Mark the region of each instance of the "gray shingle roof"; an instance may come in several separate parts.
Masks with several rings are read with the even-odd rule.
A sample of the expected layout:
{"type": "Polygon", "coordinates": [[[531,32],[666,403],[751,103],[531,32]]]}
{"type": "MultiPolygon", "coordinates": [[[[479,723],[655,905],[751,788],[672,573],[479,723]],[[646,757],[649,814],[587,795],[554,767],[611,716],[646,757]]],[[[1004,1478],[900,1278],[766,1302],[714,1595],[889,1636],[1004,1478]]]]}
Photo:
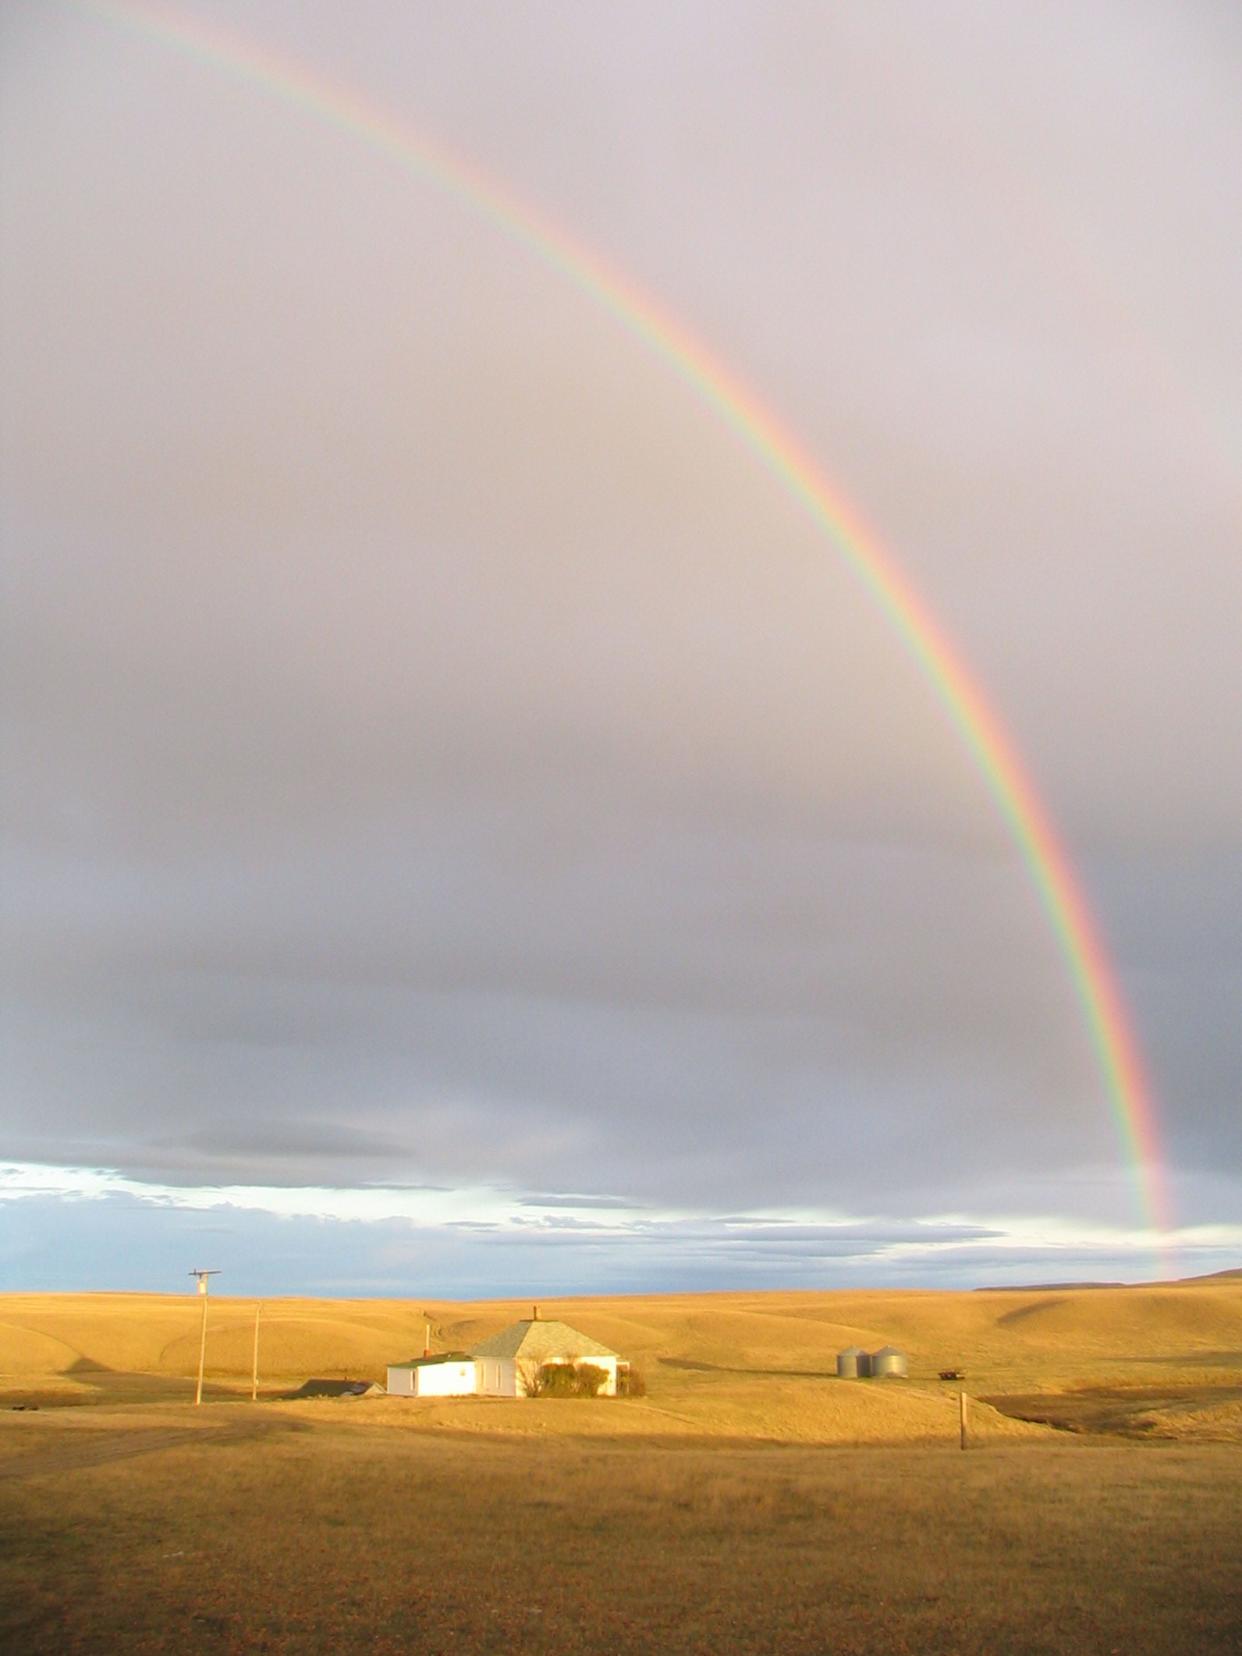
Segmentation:
{"type": "Polygon", "coordinates": [[[616,1352],[559,1320],[525,1319],[475,1345],[474,1356],[503,1360],[521,1358],[541,1362],[573,1359],[593,1356],[616,1357],[616,1352]]]}
{"type": "Polygon", "coordinates": [[[406,1362],[386,1365],[394,1369],[410,1369],[451,1362],[471,1362],[474,1354],[462,1351],[455,1351],[446,1353],[432,1354],[414,1358],[406,1362]]]}

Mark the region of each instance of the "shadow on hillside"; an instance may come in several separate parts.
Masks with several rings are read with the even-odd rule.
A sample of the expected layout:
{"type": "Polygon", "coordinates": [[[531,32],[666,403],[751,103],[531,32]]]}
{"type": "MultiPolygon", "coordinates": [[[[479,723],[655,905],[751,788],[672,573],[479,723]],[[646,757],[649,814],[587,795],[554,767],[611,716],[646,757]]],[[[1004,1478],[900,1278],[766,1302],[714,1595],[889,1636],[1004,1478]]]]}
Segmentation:
{"type": "Polygon", "coordinates": [[[1033,1304],[1016,1308],[1003,1314],[996,1319],[998,1326],[1011,1326],[1066,1303],[1065,1297],[1042,1298],[1033,1304]]]}
{"type": "MultiPolygon", "coordinates": [[[[173,1401],[193,1396],[195,1385],[194,1377],[111,1370],[105,1370],[90,1378],[90,1382],[101,1398],[119,1402],[131,1401],[138,1402],[173,1401]]],[[[204,1396],[214,1395],[227,1396],[232,1394],[208,1380],[204,1387],[204,1396]]]]}
{"type": "Polygon", "coordinates": [[[704,1361],[670,1357],[659,1357],[658,1362],[665,1367],[682,1371],[714,1373],[755,1377],[762,1376],[786,1377],[801,1379],[837,1379],[835,1370],[813,1370],[786,1368],[735,1367],[713,1364],[704,1361]]]}
{"type": "Polygon", "coordinates": [[[1137,1364],[1161,1366],[1174,1366],[1191,1369],[1213,1367],[1231,1368],[1242,1370],[1242,1350],[1209,1352],[1197,1351],[1167,1356],[1137,1356],[1127,1359],[1137,1364]]]}
{"type": "MultiPolygon", "coordinates": [[[[106,1404],[145,1404],[188,1401],[194,1398],[195,1378],[175,1375],[119,1371],[87,1362],[77,1363],[63,1371],[63,1378],[77,1382],[72,1391],[59,1390],[54,1380],[43,1381],[38,1377],[31,1377],[23,1384],[0,1385],[0,1408],[11,1408],[23,1404],[52,1408],[79,1407],[106,1404]]],[[[209,1379],[204,1384],[204,1401],[234,1400],[238,1395],[238,1389],[218,1384],[209,1379]]]]}
{"type": "Polygon", "coordinates": [[[1011,1417],[1078,1434],[1098,1434],[1136,1438],[1169,1435],[1159,1423],[1148,1418],[1154,1413],[1242,1399],[1242,1386],[1218,1383],[1210,1385],[1173,1385],[1160,1386],[1093,1386],[1062,1393],[984,1395],[980,1400],[1011,1417]]]}
{"type": "MultiPolygon", "coordinates": [[[[92,1401],[127,1401],[144,1402],[176,1400],[194,1392],[195,1380],[193,1376],[118,1370],[86,1357],[81,1357],[62,1371],[65,1377],[90,1388],[94,1395],[92,1401]]],[[[205,1384],[204,1395],[233,1396],[233,1389],[217,1385],[209,1379],[205,1384]]]]}

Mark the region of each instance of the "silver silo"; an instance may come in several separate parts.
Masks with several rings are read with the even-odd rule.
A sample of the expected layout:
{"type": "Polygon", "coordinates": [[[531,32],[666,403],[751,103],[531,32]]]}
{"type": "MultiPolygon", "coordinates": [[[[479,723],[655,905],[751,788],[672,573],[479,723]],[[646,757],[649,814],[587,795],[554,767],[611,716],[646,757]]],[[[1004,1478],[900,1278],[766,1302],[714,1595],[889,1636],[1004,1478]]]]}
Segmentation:
{"type": "Polygon", "coordinates": [[[836,1370],[838,1378],[859,1378],[869,1376],[871,1372],[870,1359],[867,1353],[857,1346],[851,1346],[838,1353],[836,1360],[836,1370]]]}
{"type": "Polygon", "coordinates": [[[873,1353],[870,1358],[870,1373],[876,1377],[908,1377],[908,1360],[905,1354],[893,1346],[888,1345],[873,1353]]]}

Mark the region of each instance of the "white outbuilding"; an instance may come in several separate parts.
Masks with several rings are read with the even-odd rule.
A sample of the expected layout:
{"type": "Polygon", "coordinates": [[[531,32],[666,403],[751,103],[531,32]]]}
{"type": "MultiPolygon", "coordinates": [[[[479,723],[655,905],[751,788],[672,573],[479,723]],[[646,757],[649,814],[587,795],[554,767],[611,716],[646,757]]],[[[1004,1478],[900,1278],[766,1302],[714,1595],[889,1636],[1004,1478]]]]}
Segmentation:
{"type": "Polygon", "coordinates": [[[479,1391],[476,1360],[470,1353],[455,1352],[419,1357],[402,1364],[388,1365],[387,1370],[387,1391],[389,1395],[416,1397],[474,1395],[479,1391]]]}

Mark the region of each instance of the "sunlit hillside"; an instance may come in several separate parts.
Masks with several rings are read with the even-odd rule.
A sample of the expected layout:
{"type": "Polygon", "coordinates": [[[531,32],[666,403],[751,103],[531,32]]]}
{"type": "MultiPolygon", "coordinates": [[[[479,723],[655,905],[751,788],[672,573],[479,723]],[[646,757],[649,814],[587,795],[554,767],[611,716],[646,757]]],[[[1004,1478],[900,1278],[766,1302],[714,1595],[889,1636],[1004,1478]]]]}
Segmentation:
{"type": "MultiPolygon", "coordinates": [[[[1242,1381],[1242,1280],[1224,1278],[1190,1284],[1123,1288],[957,1292],[790,1292],[561,1299],[541,1303],[540,1314],[568,1321],[616,1349],[645,1375],[649,1395],[627,1407],[561,1413],[494,1401],[425,1403],[400,1418],[426,1426],[475,1430],[694,1433],[802,1441],[942,1436],[952,1429],[957,1387],[938,1380],[941,1369],[960,1369],[973,1396],[1058,1392],[1083,1386],[1219,1386],[1242,1381]],[[849,1344],[871,1349],[891,1343],[908,1353],[911,1374],[906,1382],[847,1383],[835,1379],[835,1354],[849,1344]]],[[[256,1309],[260,1384],[265,1396],[292,1389],[311,1376],[383,1379],[386,1365],[422,1353],[429,1325],[432,1350],[465,1349],[532,1310],[527,1302],[242,1300],[213,1295],[209,1300],[206,1369],[209,1396],[246,1390],[254,1357],[256,1309]]],[[[192,1296],[14,1294],[0,1297],[0,1392],[50,1402],[149,1401],[187,1396],[198,1361],[202,1301],[192,1296]]],[[[1236,1435],[1236,1398],[1181,1399],[1186,1433],[1236,1435]]],[[[1019,1433],[1040,1428],[996,1420],[994,1429],[1019,1433]]]]}

